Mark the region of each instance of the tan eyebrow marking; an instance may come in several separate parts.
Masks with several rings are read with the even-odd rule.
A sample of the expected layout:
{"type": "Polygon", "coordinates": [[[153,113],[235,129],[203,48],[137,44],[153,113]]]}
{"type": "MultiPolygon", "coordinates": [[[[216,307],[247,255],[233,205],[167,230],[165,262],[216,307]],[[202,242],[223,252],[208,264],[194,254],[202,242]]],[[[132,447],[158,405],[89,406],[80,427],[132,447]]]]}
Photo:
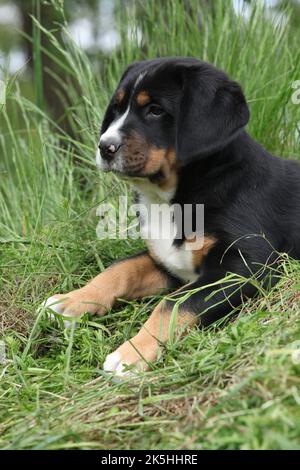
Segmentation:
{"type": "Polygon", "coordinates": [[[148,92],[144,91],[139,92],[136,99],[139,106],[143,106],[150,102],[150,97],[148,93],[148,92]]]}
{"type": "Polygon", "coordinates": [[[118,104],[122,104],[121,103],[123,100],[125,96],[125,91],[124,89],[120,89],[117,93],[116,98],[116,100],[118,104]]]}

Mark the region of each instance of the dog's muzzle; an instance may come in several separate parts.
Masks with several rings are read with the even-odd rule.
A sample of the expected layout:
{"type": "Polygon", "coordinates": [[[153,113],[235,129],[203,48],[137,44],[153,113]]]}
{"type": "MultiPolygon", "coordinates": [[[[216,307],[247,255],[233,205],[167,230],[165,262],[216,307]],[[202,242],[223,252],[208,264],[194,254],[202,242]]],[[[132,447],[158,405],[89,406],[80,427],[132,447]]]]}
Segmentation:
{"type": "Polygon", "coordinates": [[[114,158],[121,146],[121,141],[118,139],[106,138],[102,136],[100,139],[98,147],[100,151],[101,156],[104,160],[109,162],[110,161],[114,158]]]}

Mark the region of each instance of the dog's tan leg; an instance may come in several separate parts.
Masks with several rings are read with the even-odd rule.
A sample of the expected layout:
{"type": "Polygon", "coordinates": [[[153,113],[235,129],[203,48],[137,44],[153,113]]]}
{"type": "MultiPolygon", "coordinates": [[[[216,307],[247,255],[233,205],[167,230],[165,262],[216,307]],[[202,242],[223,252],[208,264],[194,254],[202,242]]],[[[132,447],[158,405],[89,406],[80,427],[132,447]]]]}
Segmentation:
{"type": "Polygon", "coordinates": [[[190,327],[197,323],[197,316],[193,313],[179,308],[177,312],[172,315],[174,303],[162,300],[156,307],[149,318],[143,326],[136,336],[123,344],[114,352],[107,356],[104,366],[104,370],[109,371],[113,371],[119,375],[125,375],[127,372],[127,366],[134,366],[135,369],[144,370],[148,369],[148,363],[157,359],[162,346],[168,342],[170,333],[172,332],[173,320],[174,317],[175,332],[176,336],[182,334],[190,327]]]}
{"type": "Polygon", "coordinates": [[[158,267],[151,257],[147,253],[143,253],[134,257],[120,261],[114,264],[97,276],[82,288],[70,292],[66,294],[58,294],[51,297],[47,300],[45,305],[53,310],[57,313],[72,317],[77,317],[86,312],[101,315],[105,314],[114,304],[118,298],[133,299],[156,294],[168,286],[168,277],[166,273],[158,267]]]}

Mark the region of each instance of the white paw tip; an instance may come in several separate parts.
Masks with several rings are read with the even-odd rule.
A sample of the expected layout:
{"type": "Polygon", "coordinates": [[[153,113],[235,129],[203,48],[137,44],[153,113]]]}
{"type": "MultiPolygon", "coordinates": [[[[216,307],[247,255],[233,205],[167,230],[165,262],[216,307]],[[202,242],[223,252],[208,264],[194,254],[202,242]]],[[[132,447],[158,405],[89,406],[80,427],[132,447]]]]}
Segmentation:
{"type": "MultiPolygon", "coordinates": [[[[62,310],[61,305],[62,301],[59,301],[58,297],[52,296],[42,303],[38,309],[38,313],[39,312],[43,309],[44,310],[48,309],[48,310],[52,311],[57,314],[62,315],[62,310]]],[[[63,320],[64,326],[65,328],[69,328],[73,325],[74,321],[70,320],[63,320]]],[[[49,312],[48,311],[48,316],[51,320],[55,321],[56,319],[55,315],[53,313],[49,312]]]]}
{"type": "Polygon", "coordinates": [[[127,370],[125,369],[129,366],[127,364],[123,363],[119,363],[119,364],[116,369],[115,372],[117,376],[128,376],[133,375],[133,371],[131,370],[127,370]]]}
{"type": "Polygon", "coordinates": [[[117,370],[117,366],[119,365],[120,361],[121,358],[119,353],[117,352],[113,352],[107,356],[103,366],[104,371],[111,372],[113,372],[117,370]]]}
{"type": "Polygon", "coordinates": [[[104,371],[108,372],[112,372],[117,376],[121,377],[134,375],[134,371],[132,370],[127,370],[128,364],[121,362],[121,357],[119,353],[117,352],[113,352],[107,356],[103,366],[104,371]]]}
{"type": "Polygon", "coordinates": [[[46,300],[41,306],[41,308],[47,309],[47,308],[58,314],[61,314],[61,302],[54,296],[52,296],[46,300]]]}

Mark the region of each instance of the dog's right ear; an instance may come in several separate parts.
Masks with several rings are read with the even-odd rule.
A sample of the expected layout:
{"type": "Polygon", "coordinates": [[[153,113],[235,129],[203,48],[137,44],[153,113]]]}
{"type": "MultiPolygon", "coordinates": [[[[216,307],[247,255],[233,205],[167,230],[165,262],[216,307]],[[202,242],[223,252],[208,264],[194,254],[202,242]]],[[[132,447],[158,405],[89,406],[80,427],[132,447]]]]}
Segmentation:
{"type": "Polygon", "coordinates": [[[182,79],[182,96],[177,114],[176,137],[176,151],[178,159],[183,166],[202,157],[208,156],[219,151],[234,139],[247,123],[249,119],[249,110],[243,93],[239,84],[229,79],[225,73],[208,64],[198,61],[181,65],[182,79]]]}

